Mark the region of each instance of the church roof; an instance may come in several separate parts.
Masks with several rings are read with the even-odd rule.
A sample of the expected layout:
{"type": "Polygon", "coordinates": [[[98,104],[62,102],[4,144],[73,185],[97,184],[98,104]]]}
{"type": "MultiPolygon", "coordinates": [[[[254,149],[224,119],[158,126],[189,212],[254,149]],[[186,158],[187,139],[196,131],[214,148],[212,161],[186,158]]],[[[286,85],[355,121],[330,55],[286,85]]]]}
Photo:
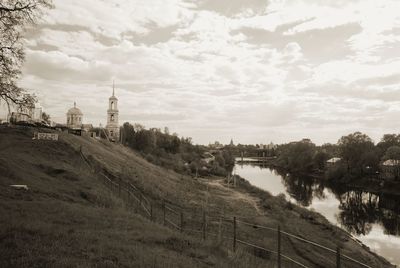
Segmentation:
{"type": "Polygon", "coordinates": [[[67,113],[67,115],[83,115],[83,114],[80,109],[76,107],[76,103],[74,103],[74,107],[69,109],[67,113]]]}
{"type": "Polygon", "coordinates": [[[115,96],[115,85],[113,80],[113,89],[112,96],[108,99],[113,100],[117,100],[117,98],[115,96]]]}

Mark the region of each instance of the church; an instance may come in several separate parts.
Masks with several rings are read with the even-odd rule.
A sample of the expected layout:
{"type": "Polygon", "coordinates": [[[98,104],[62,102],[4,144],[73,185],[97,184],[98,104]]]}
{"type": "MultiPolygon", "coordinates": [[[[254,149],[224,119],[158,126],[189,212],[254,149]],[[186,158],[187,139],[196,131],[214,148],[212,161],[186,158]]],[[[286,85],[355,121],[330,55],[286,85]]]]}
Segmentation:
{"type": "Polygon", "coordinates": [[[106,129],[108,137],[111,141],[115,141],[118,142],[120,138],[120,129],[118,121],[118,117],[119,113],[118,108],[118,100],[115,95],[115,88],[113,84],[113,91],[112,95],[109,99],[109,103],[107,113],[107,122],[106,129]]]}
{"type": "MultiPolygon", "coordinates": [[[[113,84],[113,90],[112,95],[109,99],[107,113],[107,123],[105,128],[105,132],[107,137],[110,141],[118,142],[120,139],[119,115],[118,104],[118,100],[115,94],[115,87],[113,84]]],[[[69,129],[77,131],[83,131],[90,132],[94,127],[90,124],[83,124],[83,114],[81,110],[77,106],[75,102],[73,107],[67,111],[67,123],[66,125],[69,129]]]]}

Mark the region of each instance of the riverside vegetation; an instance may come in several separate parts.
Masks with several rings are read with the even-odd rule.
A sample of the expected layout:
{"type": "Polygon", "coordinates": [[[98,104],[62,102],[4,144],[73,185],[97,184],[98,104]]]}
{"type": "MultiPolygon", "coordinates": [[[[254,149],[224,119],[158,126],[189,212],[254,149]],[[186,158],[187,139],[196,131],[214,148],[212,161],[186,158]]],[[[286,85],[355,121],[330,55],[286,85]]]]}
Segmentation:
{"type": "MultiPolygon", "coordinates": [[[[310,139],[304,139],[300,141],[279,145],[272,152],[276,158],[268,161],[269,165],[289,173],[303,175],[310,175],[318,177],[334,184],[361,185],[368,181],[372,186],[377,189],[382,188],[400,190],[400,184],[398,180],[400,173],[400,134],[385,134],[376,145],[369,136],[360,132],[356,132],[351,134],[341,137],[336,144],[327,143],[320,146],[315,145],[310,139]],[[393,168],[392,180],[385,183],[384,187],[381,187],[379,177],[382,170],[381,165],[384,161],[390,159],[399,164],[393,168]],[[336,157],[342,159],[330,167],[327,167],[327,160],[336,157]]],[[[249,155],[255,155],[258,146],[238,145],[233,149],[236,155],[240,155],[240,151],[244,151],[249,155]]]]}

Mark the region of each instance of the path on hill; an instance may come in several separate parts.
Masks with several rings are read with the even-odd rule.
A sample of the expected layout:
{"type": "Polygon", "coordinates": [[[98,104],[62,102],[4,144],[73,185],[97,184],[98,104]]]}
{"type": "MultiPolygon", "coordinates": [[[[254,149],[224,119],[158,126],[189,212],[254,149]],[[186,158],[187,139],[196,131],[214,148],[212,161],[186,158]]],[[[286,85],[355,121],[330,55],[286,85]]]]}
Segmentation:
{"type": "Polygon", "coordinates": [[[237,191],[235,188],[231,187],[227,187],[227,185],[224,181],[224,179],[216,179],[214,180],[201,180],[205,183],[212,187],[214,187],[223,192],[225,192],[222,196],[227,199],[241,200],[247,203],[256,210],[256,211],[258,215],[262,215],[264,214],[258,205],[259,199],[250,195],[250,194],[237,191]]]}

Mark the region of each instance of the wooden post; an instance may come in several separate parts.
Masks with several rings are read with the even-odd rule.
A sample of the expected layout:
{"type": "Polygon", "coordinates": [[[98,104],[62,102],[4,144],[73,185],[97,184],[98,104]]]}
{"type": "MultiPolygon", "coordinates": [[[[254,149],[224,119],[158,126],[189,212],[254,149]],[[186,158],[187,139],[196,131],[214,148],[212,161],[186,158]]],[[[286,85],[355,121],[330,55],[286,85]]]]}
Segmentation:
{"type": "Polygon", "coordinates": [[[130,205],[130,192],[128,188],[126,189],[124,190],[126,190],[127,200],[126,199],[127,203],[128,208],[130,205]]]}
{"type": "Polygon", "coordinates": [[[183,212],[180,212],[180,231],[182,234],[183,230],[183,212]]]}
{"type": "Polygon", "coordinates": [[[150,203],[150,220],[153,221],[153,205],[154,204],[150,203]]]}
{"type": "Polygon", "coordinates": [[[202,225],[203,229],[202,227],[203,235],[202,233],[203,237],[203,241],[207,240],[206,239],[206,214],[204,208],[203,211],[203,227],[202,225]]]}
{"type": "Polygon", "coordinates": [[[119,178],[118,189],[118,193],[120,197],[121,195],[121,178],[119,178]]]}
{"type": "Polygon", "coordinates": [[[165,200],[163,200],[162,208],[163,210],[163,224],[165,227],[166,223],[166,211],[165,204],[165,200]]]}
{"type": "Polygon", "coordinates": [[[336,267],[339,268],[341,267],[341,262],[340,251],[340,247],[338,246],[336,250],[336,267]]]}
{"type": "Polygon", "coordinates": [[[222,240],[222,217],[221,215],[219,219],[218,230],[218,235],[217,240],[219,244],[222,240]]]}
{"type": "Polygon", "coordinates": [[[281,268],[281,236],[280,225],[278,225],[278,239],[277,243],[278,247],[277,250],[277,262],[278,268],[281,268]]]}
{"type": "Polygon", "coordinates": [[[233,217],[233,250],[235,253],[236,249],[236,217],[233,217]]]}

